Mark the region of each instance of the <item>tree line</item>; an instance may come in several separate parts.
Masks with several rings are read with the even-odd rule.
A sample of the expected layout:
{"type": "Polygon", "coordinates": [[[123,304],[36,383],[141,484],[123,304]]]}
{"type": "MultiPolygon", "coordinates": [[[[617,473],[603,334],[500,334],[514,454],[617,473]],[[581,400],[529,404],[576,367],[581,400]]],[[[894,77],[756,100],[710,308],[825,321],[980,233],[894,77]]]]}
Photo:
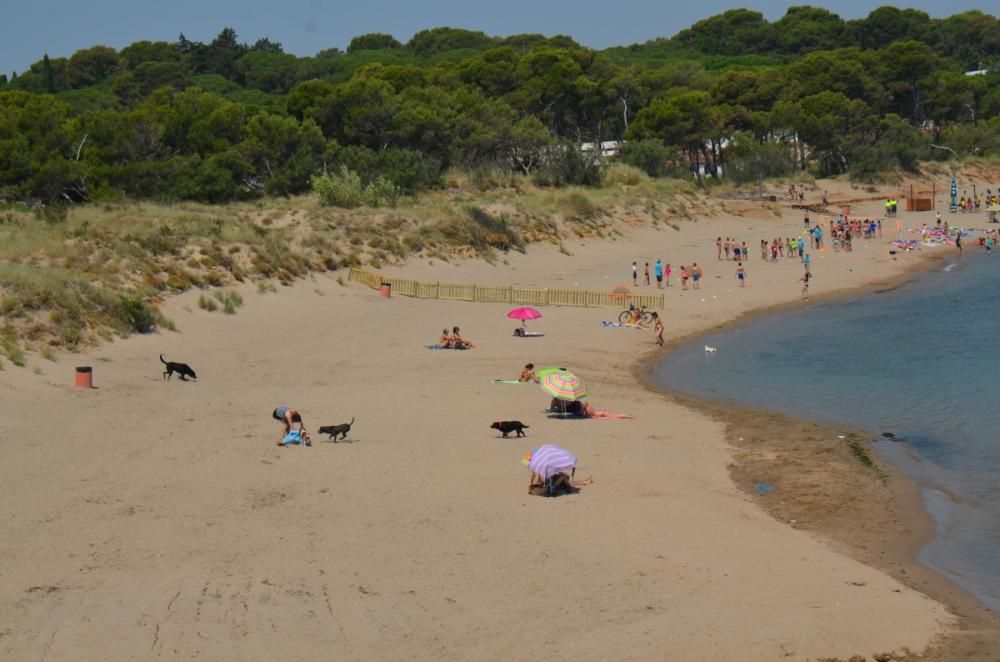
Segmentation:
{"type": "Polygon", "coordinates": [[[0,76],[0,200],[81,201],[128,197],[223,202],[265,195],[291,195],[309,190],[318,173],[349,173],[365,186],[390,186],[400,194],[436,185],[446,168],[516,170],[554,184],[599,182],[601,164],[578,150],[579,143],[627,139],[620,158],[654,176],[751,177],[803,169],[868,178],[886,169],[913,168],[920,160],[1000,152],[1000,19],[976,10],[937,20],[918,10],[881,7],[863,19],[847,21],[824,9],[792,6],[781,19],[769,23],[758,11],[734,10],[700,21],[670,38],[597,52],[565,36],[517,35],[503,38],[449,27],[420,31],[405,45],[386,33],[356,36],[344,52],[335,48],[298,58],[267,38],[246,45],[227,27],[213,41],[137,42],[119,50],[97,45],[64,58],[44,57],[24,72],[0,76]]]}

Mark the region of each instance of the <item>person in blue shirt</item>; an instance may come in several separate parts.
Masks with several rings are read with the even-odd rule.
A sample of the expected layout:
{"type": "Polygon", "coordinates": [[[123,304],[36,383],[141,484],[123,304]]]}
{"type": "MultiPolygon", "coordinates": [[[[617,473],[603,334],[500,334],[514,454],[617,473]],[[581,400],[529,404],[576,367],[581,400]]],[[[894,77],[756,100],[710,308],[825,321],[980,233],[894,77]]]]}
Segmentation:
{"type": "Polygon", "coordinates": [[[658,289],[662,289],[663,285],[663,267],[661,259],[657,258],[654,269],[658,289]]]}

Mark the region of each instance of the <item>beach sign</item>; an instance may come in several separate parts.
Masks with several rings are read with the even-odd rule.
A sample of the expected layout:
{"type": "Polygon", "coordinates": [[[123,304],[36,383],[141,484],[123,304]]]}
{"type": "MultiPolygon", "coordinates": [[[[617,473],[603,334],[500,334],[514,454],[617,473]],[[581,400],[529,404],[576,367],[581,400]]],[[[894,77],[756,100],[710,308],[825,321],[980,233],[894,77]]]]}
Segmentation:
{"type": "Polygon", "coordinates": [[[950,208],[950,213],[955,213],[957,210],[957,178],[953,176],[951,181],[950,194],[951,199],[950,208]]]}

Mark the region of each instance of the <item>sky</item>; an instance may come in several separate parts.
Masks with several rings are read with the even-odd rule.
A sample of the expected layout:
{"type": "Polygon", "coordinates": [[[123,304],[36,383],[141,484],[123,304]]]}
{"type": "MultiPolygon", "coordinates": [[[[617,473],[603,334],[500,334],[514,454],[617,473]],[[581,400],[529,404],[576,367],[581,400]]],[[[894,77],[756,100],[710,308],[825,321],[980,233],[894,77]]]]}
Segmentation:
{"type": "MultiPolygon", "coordinates": [[[[286,51],[303,57],[331,47],[345,48],[353,36],[370,32],[388,32],[404,43],[417,31],[442,26],[473,29],[500,36],[520,33],[567,34],[583,45],[598,49],[672,36],[696,21],[732,8],[745,7],[763,12],[770,21],[781,17],[789,6],[808,4],[828,8],[846,19],[862,17],[878,6],[898,3],[858,0],[780,2],[773,0],[673,2],[662,0],[465,0],[129,0],[50,0],[11,3],[3,9],[0,25],[0,72],[22,71],[47,53],[52,57],[68,56],[78,49],[100,44],[119,49],[137,40],[174,41],[181,32],[190,40],[209,42],[226,26],[234,27],[241,41],[251,43],[264,36],[281,43],[286,51]]],[[[985,0],[914,0],[897,6],[918,8],[936,18],[975,8],[994,14],[985,0]]]]}

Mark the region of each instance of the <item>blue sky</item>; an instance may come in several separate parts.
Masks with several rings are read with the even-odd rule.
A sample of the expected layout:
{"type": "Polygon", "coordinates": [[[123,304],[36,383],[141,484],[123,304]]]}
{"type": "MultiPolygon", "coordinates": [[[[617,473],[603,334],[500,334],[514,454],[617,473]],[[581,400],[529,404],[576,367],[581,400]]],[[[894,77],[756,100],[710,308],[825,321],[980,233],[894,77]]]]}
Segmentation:
{"type": "MultiPolygon", "coordinates": [[[[209,41],[224,27],[233,26],[242,41],[251,42],[264,35],[283,44],[286,51],[298,55],[310,55],[329,47],[344,48],[353,36],[369,32],[387,32],[404,42],[418,30],[445,25],[480,30],[495,35],[522,33],[568,34],[582,44],[596,48],[640,42],[660,36],[670,36],[700,19],[738,6],[762,11],[771,21],[783,15],[788,6],[807,4],[826,7],[846,18],[859,18],[879,6],[892,3],[861,0],[781,2],[766,0],[738,3],[716,0],[677,3],[660,0],[491,0],[485,3],[474,0],[351,0],[50,0],[46,2],[13,2],[4,7],[0,21],[0,72],[21,71],[47,53],[52,57],[68,56],[76,50],[100,43],[119,49],[140,39],[174,41],[181,31],[191,40],[209,41]]],[[[963,0],[915,0],[900,6],[915,7],[937,18],[976,8],[989,12],[988,3],[963,0]]]]}

